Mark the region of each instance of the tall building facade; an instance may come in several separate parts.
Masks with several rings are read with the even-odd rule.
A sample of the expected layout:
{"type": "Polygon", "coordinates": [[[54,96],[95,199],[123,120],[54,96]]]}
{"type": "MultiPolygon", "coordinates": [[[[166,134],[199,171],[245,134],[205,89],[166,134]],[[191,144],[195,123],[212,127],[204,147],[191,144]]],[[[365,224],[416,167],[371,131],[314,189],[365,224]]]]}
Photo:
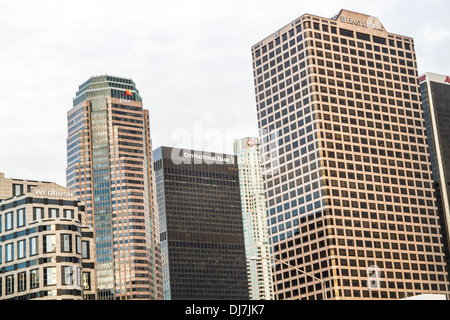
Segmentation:
{"type": "Polygon", "coordinates": [[[305,14],[252,47],[257,110],[269,221],[269,231],[273,257],[286,263],[274,263],[275,299],[397,299],[424,293],[448,293],[448,282],[439,217],[435,201],[423,110],[421,105],[413,38],[388,32],[378,18],[345,10],[330,19],[305,14]]]}
{"type": "Polygon", "coordinates": [[[84,224],[84,206],[74,196],[72,191],[54,183],[37,181],[5,178],[4,174],[0,172],[0,300],[92,300],[96,297],[95,274],[95,255],[92,228],[84,224]]]}
{"type": "Polygon", "coordinates": [[[241,199],[242,214],[244,230],[245,246],[250,299],[255,300],[273,300],[273,286],[270,256],[270,248],[266,212],[266,206],[261,158],[259,147],[259,142],[257,138],[245,138],[234,141],[234,152],[237,159],[241,199]]]}
{"type": "Polygon", "coordinates": [[[164,300],[249,300],[245,255],[245,248],[240,198],[238,170],[235,157],[231,155],[214,155],[205,152],[167,147],[160,147],[154,151],[157,196],[160,221],[164,300]]]}
{"type": "Polygon", "coordinates": [[[92,77],[81,85],[73,101],[73,108],[68,112],[67,167],[67,186],[86,204],[86,223],[94,228],[97,260],[97,282],[98,300],[120,299],[162,299],[162,287],[160,263],[159,229],[155,197],[152,157],[152,147],[149,124],[149,111],[143,108],[142,99],[132,79],[104,75],[92,77]]]}
{"type": "Polygon", "coordinates": [[[450,165],[445,161],[450,158],[450,76],[431,73],[426,73],[420,77],[420,88],[427,129],[428,141],[432,166],[432,172],[435,190],[438,202],[438,209],[441,216],[441,226],[445,242],[447,262],[447,267],[450,268],[450,254],[449,250],[450,242],[450,165]]]}

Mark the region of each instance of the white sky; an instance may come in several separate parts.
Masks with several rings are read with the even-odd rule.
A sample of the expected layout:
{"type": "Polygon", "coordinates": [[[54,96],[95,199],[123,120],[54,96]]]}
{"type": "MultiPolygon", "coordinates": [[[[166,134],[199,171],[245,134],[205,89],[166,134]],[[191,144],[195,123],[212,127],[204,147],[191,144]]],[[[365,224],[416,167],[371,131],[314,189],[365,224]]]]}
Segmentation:
{"type": "Polygon", "coordinates": [[[251,46],[306,13],[330,18],[342,8],[378,17],[388,32],[414,37],[420,73],[432,72],[450,75],[450,30],[448,22],[450,4],[449,0],[370,0],[344,0],[340,1],[322,0],[188,0],[132,0],[126,1],[106,0],[38,0],[0,0],[0,170],[8,177],[52,181],[65,185],[67,123],[66,116],[79,85],[93,75],[110,74],[134,79],[151,117],[151,132],[154,148],[164,145],[231,153],[234,139],[257,134],[256,110],[252,73],[251,46]]]}

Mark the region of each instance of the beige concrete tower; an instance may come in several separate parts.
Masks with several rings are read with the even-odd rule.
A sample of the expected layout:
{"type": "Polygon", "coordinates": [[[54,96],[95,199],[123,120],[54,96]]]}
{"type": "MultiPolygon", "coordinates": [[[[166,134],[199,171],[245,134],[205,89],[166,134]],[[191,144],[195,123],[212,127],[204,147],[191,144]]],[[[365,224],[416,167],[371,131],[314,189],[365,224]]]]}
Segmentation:
{"type": "Polygon", "coordinates": [[[448,287],[439,217],[436,207],[424,119],[419,90],[416,59],[413,38],[389,33],[377,17],[342,10],[335,17],[328,19],[307,14],[294,21],[252,47],[256,96],[268,210],[270,238],[274,258],[284,262],[273,264],[275,299],[325,299],[351,299],[397,299],[424,293],[448,293],[448,287]]]}
{"type": "Polygon", "coordinates": [[[72,109],[68,112],[67,169],[67,185],[86,205],[87,223],[94,227],[97,252],[97,287],[99,299],[162,299],[162,287],[160,263],[159,228],[156,205],[148,110],[144,110],[141,98],[133,80],[106,75],[91,78],[81,85],[74,100],[72,109]]]}

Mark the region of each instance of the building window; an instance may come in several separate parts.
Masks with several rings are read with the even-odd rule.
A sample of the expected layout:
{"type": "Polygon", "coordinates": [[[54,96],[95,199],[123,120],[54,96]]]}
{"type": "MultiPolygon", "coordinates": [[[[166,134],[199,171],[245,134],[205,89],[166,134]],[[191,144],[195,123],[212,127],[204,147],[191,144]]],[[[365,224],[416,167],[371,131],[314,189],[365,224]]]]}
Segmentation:
{"type": "Polygon", "coordinates": [[[44,253],[47,253],[56,252],[56,236],[54,235],[45,235],[43,238],[43,243],[44,253]]]}
{"type": "Polygon", "coordinates": [[[74,211],[72,210],[65,209],[63,213],[63,217],[67,219],[74,219],[74,211]]]}
{"type": "Polygon", "coordinates": [[[59,210],[54,208],[50,208],[48,214],[48,218],[53,219],[55,219],[59,217],[59,210]]]}
{"type": "Polygon", "coordinates": [[[26,290],[26,272],[22,272],[18,274],[18,291],[21,292],[26,290]]]}
{"type": "Polygon", "coordinates": [[[44,286],[48,286],[55,285],[57,284],[56,273],[56,267],[46,267],[48,268],[44,268],[44,286]]]}
{"type": "Polygon", "coordinates": [[[74,275],[73,266],[63,266],[62,269],[62,280],[64,285],[73,285],[74,283],[74,275]]]}
{"type": "Polygon", "coordinates": [[[21,227],[25,226],[26,222],[26,216],[25,209],[19,209],[17,212],[17,227],[21,227]]]}
{"type": "Polygon", "coordinates": [[[42,219],[43,217],[43,208],[33,208],[33,221],[38,221],[42,219]]]}
{"type": "Polygon", "coordinates": [[[62,238],[61,245],[61,251],[64,252],[72,252],[72,236],[67,234],[64,234],[60,237],[62,238]]]}
{"type": "Polygon", "coordinates": [[[6,262],[10,262],[14,260],[14,244],[12,243],[5,245],[5,260],[6,262]]]}
{"type": "Polygon", "coordinates": [[[79,267],[77,267],[77,286],[80,287],[81,287],[82,283],[81,285],[82,279],[82,269],[79,267]]]}
{"type": "Polygon", "coordinates": [[[90,257],[89,250],[89,242],[87,241],[83,241],[82,244],[82,258],[87,259],[91,258],[90,257]]]}
{"type": "Polygon", "coordinates": [[[13,197],[18,196],[23,194],[23,185],[15,184],[13,184],[13,197]]]}
{"type": "Polygon", "coordinates": [[[6,294],[10,294],[14,293],[14,276],[12,275],[6,277],[6,294]]]}
{"type": "Polygon", "coordinates": [[[5,215],[5,231],[11,230],[13,227],[13,214],[14,213],[10,212],[5,215]]]}
{"type": "Polygon", "coordinates": [[[39,286],[39,269],[35,269],[30,271],[30,287],[31,289],[38,288],[39,286]]]}
{"type": "Polygon", "coordinates": [[[80,236],[76,236],[76,252],[77,254],[81,254],[81,246],[82,248],[81,242],[81,238],[80,236]]]}
{"type": "Polygon", "coordinates": [[[22,241],[18,241],[17,246],[17,259],[21,259],[25,258],[26,254],[25,253],[26,244],[26,240],[20,240],[22,241]]]}
{"type": "Polygon", "coordinates": [[[32,256],[38,254],[38,237],[34,237],[30,238],[30,256],[32,256]]]}

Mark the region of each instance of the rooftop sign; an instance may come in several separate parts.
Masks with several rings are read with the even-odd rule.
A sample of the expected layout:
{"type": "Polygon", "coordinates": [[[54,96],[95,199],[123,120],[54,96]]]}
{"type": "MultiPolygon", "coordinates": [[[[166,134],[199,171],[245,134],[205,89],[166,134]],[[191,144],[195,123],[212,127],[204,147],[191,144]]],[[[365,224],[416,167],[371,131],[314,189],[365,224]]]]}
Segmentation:
{"type": "Polygon", "coordinates": [[[436,82],[444,84],[450,84],[450,76],[440,74],[430,73],[425,73],[419,77],[419,83],[421,83],[425,81],[436,82]]]}
{"type": "Polygon", "coordinates": [[[366,16],[361,16],[361,20],[343,15],[340,16],[340,21],[344,23],[345,23],[362,27],[374,30],[383,31],[384,31],[384,29],[381,24],[381,23],[378,18],[374,17],[369,17],[366,19],[363,18],[366,16]]]}

